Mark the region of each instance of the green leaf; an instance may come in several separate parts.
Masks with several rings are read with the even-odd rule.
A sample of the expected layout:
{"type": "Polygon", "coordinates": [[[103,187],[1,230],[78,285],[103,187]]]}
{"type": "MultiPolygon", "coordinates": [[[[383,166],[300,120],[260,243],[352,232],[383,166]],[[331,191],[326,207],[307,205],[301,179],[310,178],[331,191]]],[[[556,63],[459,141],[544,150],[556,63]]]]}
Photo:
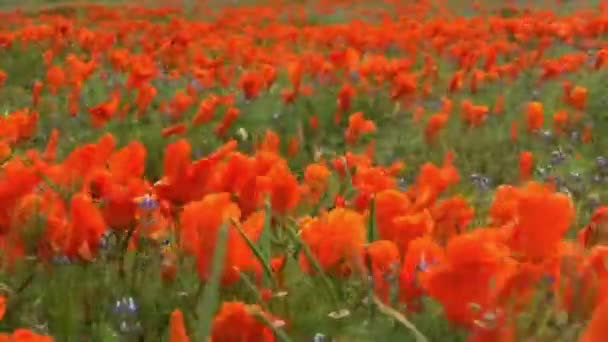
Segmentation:
{"type": "Polygon", "coordinates": [[[368,227],[368,231],[367,242],[370,243],[377,240],[378,239],[377,232],[376,210],[376,205],[375,196],[371,198],[370,204],[369,223],[368,227]]]}
{"type": "Polygon", "coordinates": [[[419,342],[428,342],[428,338],[419,331],[417,327],[404,316],[399,312],[385,305],[378,297],[374,295],[373,298],[373,303],[378,307],[379,311],[388,317],[392,318],[398,322],[413,334],[416,341],[419,342]]]}

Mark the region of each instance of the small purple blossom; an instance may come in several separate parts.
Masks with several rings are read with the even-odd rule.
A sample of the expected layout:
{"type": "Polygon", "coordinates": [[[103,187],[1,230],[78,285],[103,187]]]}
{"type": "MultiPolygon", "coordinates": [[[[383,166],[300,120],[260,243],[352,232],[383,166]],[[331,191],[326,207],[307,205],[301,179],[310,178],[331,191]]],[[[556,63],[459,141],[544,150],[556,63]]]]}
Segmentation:
{"type": "Polygon", "coordinates": [[[119,314],[128,315],[136,315],[137,313],[138,308],[133,297],[125,297],[118,300],[117,300],[114,306],[114,311],[119,314]]]}
{"type": "Polygon", "coordinates": [[[150,211],[158,208],[159,207],[159,203],[154,197],[149,195],[146,195],[139,198],[137,202],[138,208],[146,210],[150,210],[150,211]]]}
{"type": "Polygon", "coordinates": [[[562,150],[556,150],[551,152],[551,159],[550,163],[552,166],[556,166],[560,164],[564,161],[566,160],[567,156],[562,150]]]}

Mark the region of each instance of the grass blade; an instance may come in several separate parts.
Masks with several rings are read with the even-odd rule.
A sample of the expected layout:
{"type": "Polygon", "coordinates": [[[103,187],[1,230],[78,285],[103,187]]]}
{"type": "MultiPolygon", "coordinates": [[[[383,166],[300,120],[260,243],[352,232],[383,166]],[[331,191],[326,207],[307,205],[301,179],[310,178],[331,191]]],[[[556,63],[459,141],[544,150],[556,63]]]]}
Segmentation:
{"type": "Polygon", "coordinates": [[[251,241],[242,229],[239,223],[235,220],[233,220],[234,227],[244,240],[253,253],[256,258],[260,263],[264,272],[264,277],[271,282],[273,286],[277,284],[273,276],[273,273],[269,261],[266,261],[264,254],[253,241],[251,241]]]}
{"type": "Polygon", "coordinates": [[[219,295],[218,295],[221,277],[223,272],[226,252],[229,224],[223,224],[220,228],[218,233],[212,264],[211,275],[205,287],[202,299],[199,304],[199,313],[200,321],[198,325],[202,340],[206,340],[210,335],[211,323],[216,306],[218,301],[219,295]]]}
{"type": "Polygon", "coordinates": [[[351,198],[350,197],[356,190],[354,186],[350,168],[346,157],[342,157],[342,158],[344,165],[344,170],[346,181],[346,189],[344,197],[345,197],[345,199],[351,198]]]}
{"type": "Polygon", "coordinates": [[[260,248],[260,252],[262,259],[261,261],[265,270],[265,275],[263,278],[263,286],[267,287],[275,284],[271,283],[274,278],[270,267],[270,263],[272,255],[272,226],[272,206],[270,196],[268,196],[265,202],[265,206],[264,227],[259,238],[258,243],[260,248]]]}
{"type": "Polygon", "coordinates": [[[281,329],[274,324],[261,312],[257,311],[252,311],[254,312],[250,312],[251,314],[263,322],[267,327],[271,329],[279,341],[290,342],[291,340],[288,335],[287,335],[283,329],[281,329]]]}
{"type": "Polygon", "coordinates": [[[316,273],[319,277],[326,288],[331,298],[333,304],[336,306],[338,305],[338,297],[335,289],[332,282],[327,276],[316,258],[308,246],[300,240],[299,236],[291,229],[289,227],[285,227],[290,237],[297,245],[304,254],[308,261],[312,266],[316,273]]]}
{"type": "Polygon", "coordinates": [[[265,301],[263,299],[261,294],[258,290],[258,289],[249,277],[248,275],[241,271],[240,275],[240,279],[255,297],[256,302],[263,308],[267,311],[268,308],[265,301]]]}
{"type": "Polygon", "coordinates": [[[373,298],[374,303],[377,307],[379,311],[387,316],[392,318],[399,322],[405,327],[412,332],[417,342],[429,342],[428,338],[420,332],[412,322],[411,322],[400,313],[392,308],[384,304],[378,297],[374,295],[373,298]]]}

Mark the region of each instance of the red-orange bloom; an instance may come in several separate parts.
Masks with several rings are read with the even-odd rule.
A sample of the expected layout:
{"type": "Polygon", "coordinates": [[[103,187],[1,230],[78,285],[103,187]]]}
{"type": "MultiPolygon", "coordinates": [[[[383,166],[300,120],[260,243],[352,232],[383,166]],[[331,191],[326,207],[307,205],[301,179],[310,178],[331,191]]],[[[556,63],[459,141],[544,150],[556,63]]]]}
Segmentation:
{"type": "Polygon", "coordinates": [[[569,94],[568,101],[570,105],[579,110],[584,110],[585,107],[587,102],[587,96],[588,92],[586,88],[579,86],[575,86],[570,92],[569,94]]]}
{"type": "Polygon", "coordinates": [[[526,111],[525,116],[526,114],[527,130],[530,132],[538,131],[542,128],[544,120],[543,106],[541,102],[534,101],[527,104],[526,111]]]}
{"type": "Polygon", "coordinates": [[[185,133],[186,131],[186,127],[184,123],[180,123],[163,129],[161,133],[162,137],[168,137],[174,135],[180,135],[185,133]]]}
{"type": "MultiPolygon", "coordinates": [[[[241,214],[238,205],[231,200],[231,193],[219,193],[205,196],[202,200],[188,203],[184,208],[180,216],[181,229],[179,233],[181,248],[197,257],[197,270],[200,277],[204,280],[208,278],[216,245],[218,233],[222,225],[227,225],[229,228],[223,276],[223,283],[231,283],[239,279],[239,270],[253,270],[254,261],[251,249],[247,247],[246,243],[237,231],[232,226],[234,221],[239,221],[241,214]]],[[[257,241],[264,226],[264,211],[250,215],[241,228],[251,241],[257,241]]]]}
{"type": "Polygon", "coordinates": [[[532,260],[538,260],[549,256],[556,251],[557,245],[567,231],[575,216],[574,206],[567,195],[553,192],[545,186],[537,183],[529,183],[521,189],[517,200],[515,224],[511,235],[509,244],[513,250],[532,260]]]}
{"type": "Polygon", "coordinates": [[[234,107],[229,107],[231,108],[228,108],[221,122],[216,127],[214,131],[217,136],[220,137],[224,136],[226,132],[232,125],[240,115],[240,111],[239,109],[234,107]]]}
{"type": "Polygon", "coordinates": [[[304,172],[304,181],[307,186],[311,196],[313,199],[317,199],[327,190],[329,175],[330,177],[330,171],[326,165],[321,163],[308,164],[304,172]]]}
{"type": "Polygon", "coordinates": [[[385,240],[379,240],[370,243],[366,250],[367,255],[371,264],[371,271],[374,281],[374,289],[383,301],[388,302],[389,298],[389,293],[392,285],[396,283],[397,278],[400,267],[400,254],[397,247],[393,242],[385,240]]]}
{"type": "Polygon", "coordinates": [[[97,106],[88,109],[93,127],[98,128],[102,127],[112,118],[114,114],[117,110],[119,105],[119,100],[118,96],[112,96],[112,99],[97,106]]]}
{"type": "Polygon", "coordinates": [[[37,334],[30,330],[20,328],[16,330],[12,334],[0,334],[0,342],[52,342],[55,340],[49,336],[41,335],[37,334]]]}
{"type": "Polygon", "coordinates": [[[608,326],[608,300],[606,300],[597,307],[593,313],[592,318],[579,338],[579,342],[600,342],[608,340],[608,331],[605,326],[608,326]]]}
{"type": "Polygon", "coordinates": [[[468,205],[465,199],[457,196],[452,198],[440,201],[432,208],[431,213],[435,224],[433,234],[436,240],[443,244],[445,243],[455,235],[462,233],[466,227],[472,220],[474,216],[474,209],[468,205]]]}
{"type": "Polygon", "coordinates": [[[220,310],[213,319],[211,336],[210,341],[213,342],[236,341],[250,341],[271,342],[275,341],[273,333],[259,318],[255,317],[256,314],[262,315],[271,321],[275,319],[267,314],[257,305],[249,305],[239,302],[224,302],[220,310]]]}
{"type": "Polygon", "coordinates": [[[449,241],[446,250],[446,257],[445,261],[429,269],[428,273],[422,275],[423,285],[430,295],[442,303],[447,318],[456,323],[470,327],[476,314],[471,308],[471,302],[485,308],[491,304],[491,295],[493,290],[490,283],[493,279],[499,283],[502,272],[505,268],[509,253],[508,248],[498,243],[495,232],[491,230],[480,228],[468,233],[455,237],[449,241]]]}
{"type": "Polygon", "coordinates": [[[373,121],[365,119],[362,112],[357,112],[352,114],[349,118],[349,125],[345,133],[345,139],[348,144],[354,144],[361,135],[375,131],[376,127],[373,121]]]}
{"type": "Polygon", "coordinates": [[[79,257],[86,260],[91,260],[96,256],[100,240],[103,234],[106,230],[106,224],[102,214],[98,208],[94,205],[90,197],[85,194],[79,193],[72,197],[70,208],[70,220],[68,230],[68,238],[66,242],[65,254],[69,257],[79,257]]]}
{"type": "Polygon", "coordinates": [[[0,296],[0,321],[3,319],[6,311],[6,297],[2,296],[0,296]]]}
{"type": "MultiPolygon", "coordinates": [[[[364,217],[360,214],[352,210],[343,208],[336,208],[327,213],[320,214],[321,216],[308,220],[302,224],[301,231],[301,240],[306,243],[322,267],[327,270],[335,269],[343,264],[350,266],[360,265],[361,260],[359,260],[365,241],[366,226],[364,217]]],[[[311,268],[305,256],[300,254],[300,262],[304,270],[311,272],[311,268]]]]}
{"type": "Polygon", "coordinates": [[[441,112],[432,115],[427,122],[425,129],[425,138],[427,143],[431,143],[435,141],[439,133],[446,125],[449,118],[449,115],[443,112],[441,112]]]}
{"type": "Polygon", "coordinates": [[[420,297],[426,292],[422,287],[420,281],[424,273],[427,272],[429,267],[442,261],[444,257],[444,250],[429,236],[425,236],[414,240],[409,244],[404,256],[402,266],[400,273],[400,287],[399,296],[400,300],[408,305],[408,311],[418,311],[421,307],[420,297]]]}

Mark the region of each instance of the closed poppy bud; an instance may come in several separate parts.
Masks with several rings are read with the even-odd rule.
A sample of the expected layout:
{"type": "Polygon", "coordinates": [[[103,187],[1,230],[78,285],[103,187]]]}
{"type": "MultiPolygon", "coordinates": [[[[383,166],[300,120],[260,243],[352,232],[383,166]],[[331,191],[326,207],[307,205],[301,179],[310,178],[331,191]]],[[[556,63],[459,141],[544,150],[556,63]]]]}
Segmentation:
{"type": "Polygon", "coordinates": [[[168,282],[172,282],[175,280],[177,272],[177,266],[175,262],[175,257],[172,252],[170,255],[166,255],[163,259],[161,263],[161,277],[163,281],[168,282]]]}
{"type": "Polygon", "coordinates": [[[271,289],[262,289],[261,288],[260,293],[262,300],[266,302],[269,301],[273,294],[271,289]]]}
{"type": "Polygon", "coordinates": [[[535,101],[528,103],[526,110],[526,114],[527,128],[529,132],[537,131],[542,128],[544,120],[543,105],[542,103],[535,101]]]}
{"type": "Polygon", "coordinates": [[[513,121],[511,125],[510,135],[513,142],[517,141],[518,137],[518,123],[515,121],[513,121]]]}
{"type": "Polygon", "coordinates": [[[347,203],[344,197],[339,195],[337,195],[335,199],[335,207],[338,208],[342,208],[346,207],[347,203]]]}
{"type": "Polygon", "coordinates": [[[171,313],[170,324],[169,342],[189,342],[189,338],[186,331],[182,311],[177,309],[171,313]]]}
{"type": "Polygon", "coordinates": [[[295,157],[293,156],[297,155],[299,147],[299,143],[298,139],[294,136],[291,136],[289,140],[288,151],[288,155],[291,157],[295,157]]]}
{"type": "Polygon", "coordinates": [[[0,320],[2,320],[5,314],[6,306],[6,297],[2,296],[0,296],[0,320]]]}
{"type": "Polygon", "coordinates": [[[571,105],[575,108],[579,110],[583,110],[585,108],[587,100],[587,93],[588,93],[586,88],[579,86],[575,86],[571,91],[569,97],[569,101],[571,105]]]}
{"type": "Polygon", "coordinates": [[[532,152],[526,151],[520,154],[519,166],[520,174],[520,179],[522,182],[527,180],[531,177],[533,165],[533,156],[532,152]]]}
{"type": "Polygon", "coordinates": [[[313,115],[309,120],[310,127],[314,130],[317,130],[319,127],[319,121],[317,115],[313,115]]]}

